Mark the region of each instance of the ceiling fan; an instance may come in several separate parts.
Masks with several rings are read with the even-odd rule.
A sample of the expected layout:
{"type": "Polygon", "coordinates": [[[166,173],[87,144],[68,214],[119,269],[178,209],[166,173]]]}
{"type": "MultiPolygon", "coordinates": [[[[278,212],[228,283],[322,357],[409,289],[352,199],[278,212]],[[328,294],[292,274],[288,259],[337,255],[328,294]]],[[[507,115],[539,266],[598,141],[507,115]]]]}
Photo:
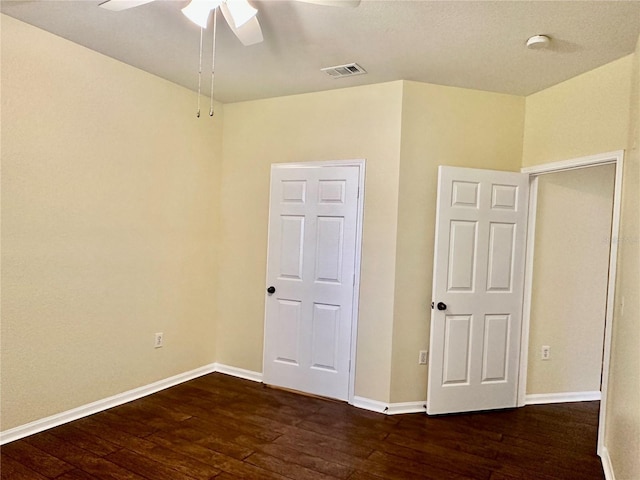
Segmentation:
{"type": "MultiPolygon", "coordinates": [[[[232,31],[246,47],[263,41],[262,31],[256,15],[258,11],[246,0],[192,0],[182,11],[191,21],[203,28],[207,27],[210,13],[219,7],[232,31]]],[[[139,6],[156,0],[107,0],[99,4],[100,7],[113,11],[119,11],[139,6]]],[[[355,7],[359,5],[360,0],[295,0],[303,2],[327,6],[338,6],[355,7]]]]}

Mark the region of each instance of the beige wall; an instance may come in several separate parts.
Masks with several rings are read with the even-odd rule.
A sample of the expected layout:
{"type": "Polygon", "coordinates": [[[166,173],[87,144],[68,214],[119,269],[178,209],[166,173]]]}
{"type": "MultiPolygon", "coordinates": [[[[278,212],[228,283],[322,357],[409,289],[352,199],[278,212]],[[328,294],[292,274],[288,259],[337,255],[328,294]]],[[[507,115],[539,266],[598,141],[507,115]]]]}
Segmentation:
{"type": "Polygon", "coordinates": [[[629,100],[631,81],[632,56],[627,56],[527,97],[522,166],[527,166],[569,159],[626,148],[629,117],[629,100]]]}
{"type": "Polygon", "coordinates": [[[195,119],[196,96],[192,92],[3,15],[2,20],[2,113],[2,329],[1,334],[2,426],[4,430],[214,362],[214,331],[218,206],[221,117],[195,119]],[[165,333],[165,347],[156,350],[152,347],[154,331],[165,333]]]}
{"type": "Polygon", "coordinates": [[[539,177],[529,347],[527,394],[599,391],[601,374],[612,213],[615,164],[544,175],[539,177]],[[551,347],[551,359],[541,361],[541,348],[544,344],[551,347]]]}
{"type": "Polygon", "coordinates": [[[418,351],[429,347],[430,306],[431,302],[437,166],[442,165],[517,171],[520,167],[524,113],[524,98],[513,96],[413,82],[404,82],[402,110],[402,133],[398,211],[398,225],[396,258],[391,402],[424,401],[426,397],[427,365],[418,365],[418,351]]]}
{"type": "Polygon", "coordinates": [[[640,292],[640,37],[633,60],[633,89],[630,103],[631,109],[628,143],[623,180],[622,216],[620,229],[616,289],[616,304],[614,313],[612,350],[606,418],[607,431],[605,443],[610,455],[614,470],[617,479],[640,479],[640,292]]]}
{"type": "Polygon", "coordinates": [[[395,259],[402,92],[402,81],[384,84],[225,105],[223,183],[222,187],[220,248],[219,293],[221,301],[218,306],[217,359],[224,364],[262,372],[263,335],[270,167],[272,163],[366,158],[365,203],[356,379],[356,395],[387,402],[389,393],[395,259]]]}

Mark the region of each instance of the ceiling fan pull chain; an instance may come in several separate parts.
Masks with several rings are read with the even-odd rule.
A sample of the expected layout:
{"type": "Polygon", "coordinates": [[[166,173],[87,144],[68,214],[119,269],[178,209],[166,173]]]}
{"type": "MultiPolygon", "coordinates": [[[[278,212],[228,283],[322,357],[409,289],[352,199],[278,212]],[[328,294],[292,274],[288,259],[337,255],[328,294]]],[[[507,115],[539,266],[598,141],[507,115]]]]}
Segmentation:
{"type": "Polygon", "coordinates": [[[203,27],[200,30],[200,40],[199,59],[198,82],[197,105],[197,117],[200,118],[200,103],[201,89],[202,67],[203,45],[203,27]]]}
{"type": "Polygon", "coordinates": [[[209,117],[214,115],[214,101],[213,97],[214,87],[214,80],[215,62],[216,38],[217,16],[217,7],[214,11],[213,22],[213,29],[212,52],[211,75],[210,105],[209,117]]]}

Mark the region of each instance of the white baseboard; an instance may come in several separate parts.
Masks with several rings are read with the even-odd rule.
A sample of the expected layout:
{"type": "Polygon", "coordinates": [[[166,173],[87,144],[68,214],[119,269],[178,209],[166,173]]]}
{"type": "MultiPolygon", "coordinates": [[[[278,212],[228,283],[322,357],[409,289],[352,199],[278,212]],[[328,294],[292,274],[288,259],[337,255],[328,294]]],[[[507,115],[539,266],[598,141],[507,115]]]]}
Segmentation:
{"type": "Polygon", "coordinates": [[[412,402],[388,403],[390,404],[362,397],[354,396],[352,405],[359,408],[379,413],[390,415],[416,413],[422,413],[426,412],[426,401],[412,402]]]}
{"type": "Polygon", "coordinates": [[[354,396],[353,399],[352,405],[359,408],[379,413],[387,413],[388,408],[388,404],[381,402],[369,399],[364,397],[354,396]]]}
{"type": "Polygon", "coordinates": [[[263,377],[263,373],[243,369],[239,368],[218,363],[215,363],[215,372],[226,374],[236,377],[257,382],[262,382],[263,377]]]}
{"type": "Polygon", "coordinates": [[[525,397],[525,405],[560,403],[578,402],[585,401],[597,401],[601,399],[601,391],[586,391],[584,392],[570,392],[541,394],[527,394],[525,397]]]}
{"type": "Polygon", "coordinates": [[[425,401],[411,402],[407,402],[393,403],[389,404],[389,408],[387,412],[388,415],[404,414],[419,413],[426,413],[426,399],[425,401]]]}
{"type": "Polygon", "coordinates": [[[5,431],[0,432],[0,445],[14,441],[75,420],[121,405],[207,374],[218,372],[241,378],[260,382],[263,378],[261,373],[251,371],[216,363],[212,363],[196,369],[161,380],[145,386],[140,387],[88,404],[16,427],[5,431]]]}
{"type": "MultiPolygon", "coordinates": [[[[214,363],[180,374],[94,402],[4,431],[0,432],[0,445],[8,443],[43,431],[132,401],[205,375],[217,372],[256,382],[262,382],[263,373],[243,369],[218,363],[214,363]]],[[[413,413],[421,413],[426,411],[426,401],[393,403],[389,404],[361,397],[355,396],[352,405],[358,408],[389,415],[413,413]]]]}
{"type": "Polygon", "coordinates": [[[615,480],[615,477],[609,453],[607,448],[603,446],[599,454],[601,459],[603,469],[606,480],[615,480]]]}

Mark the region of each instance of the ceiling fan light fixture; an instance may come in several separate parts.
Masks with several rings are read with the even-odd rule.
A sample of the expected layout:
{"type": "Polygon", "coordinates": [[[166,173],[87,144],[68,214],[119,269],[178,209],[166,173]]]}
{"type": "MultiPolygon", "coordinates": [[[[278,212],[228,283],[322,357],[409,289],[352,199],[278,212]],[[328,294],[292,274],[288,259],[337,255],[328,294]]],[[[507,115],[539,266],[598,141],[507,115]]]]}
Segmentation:
{"type": "Polygon", "coordinates": [[[208,21],[211,11],[219,6],[222,2],[222,0],[192,0],[189,4],[181,10],[186,17],[194,23],[202,28],[207,28],[208,21]]]}
{"type": "Polygon", "coordinates": [[[239,28],[246,23],[256,16],[258,10],[251,6],[247,0],[226,0],[226,5],[230,13],[236,28],[239,28]]]}

